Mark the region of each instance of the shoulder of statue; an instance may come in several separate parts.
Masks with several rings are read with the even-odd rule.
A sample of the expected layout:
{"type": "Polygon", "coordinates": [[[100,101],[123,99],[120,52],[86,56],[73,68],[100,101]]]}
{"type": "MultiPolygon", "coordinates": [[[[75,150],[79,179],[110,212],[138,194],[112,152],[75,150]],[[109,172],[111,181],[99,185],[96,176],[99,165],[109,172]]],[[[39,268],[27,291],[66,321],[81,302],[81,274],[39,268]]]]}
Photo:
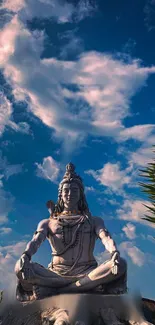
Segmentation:
{"type": "Polygon", "coordinates": [[[95,225],[98,226],[104,227],[104,222],[103,218],[97,216],[93,216],[92,218],[95,225]]]}
{"type": "Polygon", "coordinates": [[[48,228],[49,220],[50,219],[44,219],[40,221],[37,228],[40,229],[40,228],[43,229],[48,228]]]}

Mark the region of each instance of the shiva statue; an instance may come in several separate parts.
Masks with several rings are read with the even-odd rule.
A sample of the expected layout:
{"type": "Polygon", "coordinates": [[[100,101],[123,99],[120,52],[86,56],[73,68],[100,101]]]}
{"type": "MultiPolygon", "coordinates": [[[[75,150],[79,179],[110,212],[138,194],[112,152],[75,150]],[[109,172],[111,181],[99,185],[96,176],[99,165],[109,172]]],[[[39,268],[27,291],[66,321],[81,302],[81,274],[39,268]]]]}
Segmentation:
{"type": "Polygon", "coordinates": [[[126,288],[127,268],[126,261],[121,257],[116,245],[109,232],[105,227],[103,219],[99,217],[93,217],[90,212],[88,206],[84,192],[84,186],[81,177],[76,174],[74,165],[70,162],[66,167],[66,172],[62,180],[59,185],[58,194],[58,200],[55,205],[52,200],[47,202],[47,206],[50,212],[50,217],[41,221],[38,225],[37,229],[33,236],[32,240],[28,243],[25,250],[15,266],[15,272],[18,279],[16,294],[18,300],[23,301],[36,300],[62,293],[90,293],[99,292],[104,294],[111,293],[126,293],[127,287],[126,288]],[[46,239],[48,240],[52,251],[52,260],[47,269],[40,264],[32,262],[32,257],[37,251],[40,245],[46,239]],[[110,259],[103,263],[98,265],[96,260],[93,254],[95,243],[98,238],[100,239],[105,248],[110,254],[110,259]]]}

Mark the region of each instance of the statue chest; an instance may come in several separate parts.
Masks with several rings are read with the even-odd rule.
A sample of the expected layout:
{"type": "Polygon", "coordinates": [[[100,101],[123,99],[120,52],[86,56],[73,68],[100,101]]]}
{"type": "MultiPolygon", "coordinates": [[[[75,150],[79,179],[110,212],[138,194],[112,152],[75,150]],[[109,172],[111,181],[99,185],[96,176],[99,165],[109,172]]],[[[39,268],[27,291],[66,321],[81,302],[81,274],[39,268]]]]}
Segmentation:
{"type": "Polygon", "coordinates": [[[93,233],[95,238],[95,234],[88,220],[84,220],[86,221],[80,225],[76,224],[74,225],[71,223],[70,225],[69,223],[64,225],[56,219],[52,219],[50,222],[49,227],[48,238],[52,247],[53,250],[62,249],[68,246],[69,244],[70,248],[78,247],[81,240],[85,243],[85,246],[90,245],[90,238],[92,241],[93,233]]]}

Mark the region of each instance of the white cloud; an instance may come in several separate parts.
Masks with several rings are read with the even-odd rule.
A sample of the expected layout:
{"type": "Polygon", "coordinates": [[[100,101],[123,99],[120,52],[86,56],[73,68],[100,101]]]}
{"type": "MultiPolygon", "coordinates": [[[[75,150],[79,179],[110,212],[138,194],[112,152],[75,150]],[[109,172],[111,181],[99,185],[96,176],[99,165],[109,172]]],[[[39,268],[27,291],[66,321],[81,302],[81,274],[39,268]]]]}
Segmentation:
{"type": "Polygon", "coordinates": [[[37,169],[37,171],[36,172],[38,177],[44,178],[51,181],[52,182],[57,182],[57,179],[59,175],[60,169],[60,165],[50,156],[47,157],[43,159],[43,163],[41,164],[36,163],[37,169]]]}
{"type": "Polygon", "coordinates": [[[86,194],[88,192],[96,192],[95,188],[92,186],[85,186],[85,190],[86,194]]]}
{"type": "Polygon", "coordinates": [[[3,188],[0,188],[0,224],[4,224],[8,222],[8,215],[12,208],[14,199],[12,195],[4,190],[3,188]]]}
{"type": "MultiPolygon", "coordinates": [[[[29,1],[23,2],[23,7],[2,30],[0,36],[1,52],[0,62],[4,72],[4,76],[11,85],[13,89],[16,100],[25,99],[28,104],[28,109],[46,125],[54,130],[56,137],[65,141],[66,148],[72,148],[72,144],[76,145],[82,141],[88,134],[95,136],[106,136],[113,137],[117,141],[124,141],[129,138],[133,138],[140,141],[144,141],[144,134],[151,134],[153,127],[152,125],[136,126],[126,129],[123,124],[124,118],[131,114],[129,112],[131,100],[137,90],[144,86],[149,75],[155,72],[155,67],[142,67],[140,60],[131,60],[125,63],[124,59],[93,51],[84,53],[75,61],[63,61],[52,58],[48,59],[40,59],[44,46],[45,34],[42,32],[28,30],[24,22],[27,17],[31,18],[35,16],[45,18],[53,15],[60,22],[72,19],[77,8],[70,4],[66,3],[62,6],[59,2],[39,1],[36,7],[36,1],[29,1]],[[68,86],[74,86],[76,91],[69,90],[68,86]],[[5,39],[9,40],[6,45],[5,39]]],[[[81,8],[89,8],[88,1],[84,2],[80,1],[81,8]]],[[[21,5],[21,1],[17,0],[17,7],[21,5]]]]}
{"type": "Polygon", "coordinates": [[[21,132],[22,133],[29,134],[30,130],[28,123],[24,122],[19,122],[17,125],[13,120],[12,116],[13,110],[12,105],[11,103],[1,91],[0,94],[0,138],[7,127],[9,127],[15,131],[21,132]]]}
{"type": "Polygon", "coordinates": [[[5,170],[5,176],[8,181],[8,178],[12,176],[13,175],[15,175],[21,173],[23,170],[23,166],[19,164],[15,165],[8,165],[5,170]]]}
{"type": "Polygon", "coordinates": [[[131,223],[127,223],[126,226],[125,225],[122,229],[125,233],[128,238],[131,239],[135,239],[137,237],[136,233],[136,229],[135,225],[134,225],[131,223]]]}
{"type": "Polygon", "coordinates": [[[144,264],[146,260],[146,257],[144,253],[137,247],[130,242],[123,242],[119,245],[119,249],[122,255],[126,255],[130,257],[133,263],[134,264],[140,267],[142,267],[144,264]]]}
{"type": "Polygon", "coordinates": [[[132,200],[125,200],[121,208],[116,210],[117,216],[118,214],[119,219],[131,221],[129,222],[136,222],[141,223],[147,226],[149,226],[153,228],[155,228],[155,226],[153,223],[142,220],[142,219],[146,213],[149,214],[149,212],[147,212],[147,208],[144,205],[144,204],[150,206],[150,202],[146,201],[138,200],[134,200],[130,199],[132,200]]]}
{"type": "Polygon", "coordinates": [[[15,296],[15,287],[17,282],[14,270],[15,264],[18,258],[20,257],[26,246],[26,242],[22,241],[24,242],[20,242],[13,245],[4,246],[0,246],[0,289],[7,290],[14,298],[15,296]]]}
{"type": "Polygon", "coordinates": [[[148,234],[148,235],[143,234],[142,232],[141,235],[140,235],[142,239],[148,241],[148,240],[152,242],[154,245],[155,243],[155,237],[151,235],[148,234]]]}
{"type": "Polygon", "coordinates": [[[96,259],[99,265],[103,263],[111,258],[110,255],[110,254],[106,249],[105,251],[100,253],[95,256],[96,259]]]}
{"type": "Polygon", "coordinates": [[[0,225],[4,224],[8,222],[8,215],[9,213],[12,209],[13,204],[14,200],[14,197],[8,192],[4,190],[3,185],[3,179],[5,175],[5,170],[6,164],[5,166],[6,160],[2,158],[1,153],[0,151],[0,170],[4,171],[2,172],[4,173],[0,175],[0,225]]]}
{"type": "Polygon", "coordinates": [[[132,163],[140,167],[141,166],[147,166],[148,163],[151,162],[154,156],[152,149],[152,146],[147,146],[149,147],[140,147],[137,151],[133,152],[130,153],[130,159],[132,163]]]}
{"type": "Polygon", "coordinates": [[[12,11],[16,13],[17,12],[23,8],[25,4],[25,1],[23,0],[13,0],[15,1],[9,0],[4,0],[2,3],[1,8],[6,9],[10,11],[12,11]]]}
{"type": "Polygon", "coordinates": [[[8,125],[11,118],[12,112],[12,107],[11,103],[7,99],[1,91],[0,96],[0,137],[4,131],[6,126],[8,125]]]}
{"type": "Polygon", "coordinates": [[[10,228],[4,227],[0,227],[0,235],[6,235],[10,233],[11,231],[12,233],[12,229],[10,228]]]}
{"type": "MultiPolygon", "coordinates": [[[[6,178],[7,181],[9,178],[10,177],[17,174],[21,173],[23,170],[23,165],[21,164],[11,164],[7,161],[6,157],[4,157],[3,158],[2,153],[0,150],[0,171],[2,172],[2,176],[0,178],[6,178]]],[[[4,185],[2,184],[1,184],[2,186],[4,185]]]]}
{"type": "Polygon", "coordinates": [[[90,170],[86,171],[86,173],[93,176],[96,180],[100,182],[100,184],[108,187],[115,191],[122,188],[123,186],[124,185],[129,183],[130,182],[130,178],[131,177],[127,176],[126,171],[120,170],[120,167],[118,163],[114,164],[110,163],[108,163],[104,165],[104,167],[98,170],[94,171],[95,170],[90,170]]]}
{"type": "Polygon", "coordinates": [[[20,256],[23,252],[25,248],[27,243],[24,241],[20,242],[15,243],[17,244],[5,246],[0,246],[0,250],[4,255],[9,254],[15,257],[16,257],[20,256]]]}
{"type": "Polygon", "coordinates": [[[33,0],[33,2],[30,0],[3,0],[2,8],[13,12],[19,15],[21,21],[25,22],[26,20],[30,20],[36,17],[44,19],[45,18],[51,18],[51,17],[59,23],[65,23],[74,21],[78,22],[88,16],[91,16],[96,9],[96,5],[92,6],[89,0],[80,0],[77,6],[70,3],[64,0],[33,0]]]}
{"type": "Polygon", "coordinates": [[[120,140],[124,141],[128,139],[136,139],[140,141],[145,141],[152,132],[154,128],[155,131],[155,125],[151,124],[153,125],[149,124],[151,125],[137,125],[126,129],[120,132],[120,140]]]}

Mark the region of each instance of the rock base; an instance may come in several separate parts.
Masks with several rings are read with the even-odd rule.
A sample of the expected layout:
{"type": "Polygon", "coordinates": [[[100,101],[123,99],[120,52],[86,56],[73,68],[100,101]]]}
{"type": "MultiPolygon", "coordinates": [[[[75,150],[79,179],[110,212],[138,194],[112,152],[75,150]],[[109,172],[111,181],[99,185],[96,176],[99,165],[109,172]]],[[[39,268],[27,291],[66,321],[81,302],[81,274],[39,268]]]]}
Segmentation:
{"type": "Polygon", "coordinates": [[[66,294],[24,304],[17,302],[11,305],[4,302],[0,305],[0,325],[71,325],[124,325],[143,325],[154,324],[153,322],[149,322],[145,319],[141,308],[137,305],[137,301],[127,295],[103,295],[95,294],[97,295],[85,294],[66,294]]]}

